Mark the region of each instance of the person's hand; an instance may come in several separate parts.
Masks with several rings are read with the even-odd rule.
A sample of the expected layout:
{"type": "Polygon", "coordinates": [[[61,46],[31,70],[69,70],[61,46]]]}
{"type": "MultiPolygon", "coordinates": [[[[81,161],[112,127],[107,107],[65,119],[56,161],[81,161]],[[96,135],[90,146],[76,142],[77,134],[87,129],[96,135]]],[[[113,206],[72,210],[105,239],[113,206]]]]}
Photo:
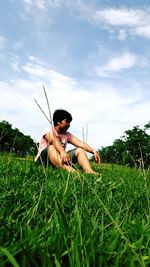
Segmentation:
{"type": "Polygon", "coordinates": [[[60,154],[60,156],[63,164],[64,163],[68,163],[66,164],[70,163],[70,157],[66,151],[62,151],[60,154]]]}
{"type": "Polygon", "coordinates": [[[98,165],[99,163],[100,165],[100,156],[98,152],[96,151],[95,150],[93,154],[95,159],[98,165]]]}

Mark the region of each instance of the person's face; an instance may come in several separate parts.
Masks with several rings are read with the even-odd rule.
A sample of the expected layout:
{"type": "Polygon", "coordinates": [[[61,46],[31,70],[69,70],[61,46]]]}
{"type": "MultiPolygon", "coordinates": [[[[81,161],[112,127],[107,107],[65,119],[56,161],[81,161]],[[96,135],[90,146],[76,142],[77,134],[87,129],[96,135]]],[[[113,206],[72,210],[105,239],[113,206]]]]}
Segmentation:
{"type": "Polygon", "coordinates": [[[60,123],[59,121],[59,126],[62,132],[66,132],[69,127],[70,127],[70,123],[67,119],[63,119],[60,123]]]}

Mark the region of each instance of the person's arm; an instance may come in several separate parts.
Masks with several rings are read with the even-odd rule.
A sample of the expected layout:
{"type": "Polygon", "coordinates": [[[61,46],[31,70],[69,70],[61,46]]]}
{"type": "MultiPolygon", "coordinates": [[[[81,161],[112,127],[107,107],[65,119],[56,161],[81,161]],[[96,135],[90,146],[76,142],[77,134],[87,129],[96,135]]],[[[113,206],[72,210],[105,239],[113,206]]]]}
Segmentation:
{"type": "Polygon", "coordinates": [[[84,142],[72,135],[70,139],[70,143],[75,146],[78,147],[82,148],[86,151],[92,154],[93,154],[94,157],[97,163],[100,164],[100,156],[97,152],[96,150],[91,147],[86,143],[84,142]]]}
{"type": "Polygon", "coordinates": [[[69,156],[63,147],[60,141],[56,138],[54,134],[49,132],[50,133],[48,133],[43,137],[49,142],[47,143],[52,144],[57,151],[59,153],[62,160],[62,163],[68,162],[70,160],[69,156]]]}

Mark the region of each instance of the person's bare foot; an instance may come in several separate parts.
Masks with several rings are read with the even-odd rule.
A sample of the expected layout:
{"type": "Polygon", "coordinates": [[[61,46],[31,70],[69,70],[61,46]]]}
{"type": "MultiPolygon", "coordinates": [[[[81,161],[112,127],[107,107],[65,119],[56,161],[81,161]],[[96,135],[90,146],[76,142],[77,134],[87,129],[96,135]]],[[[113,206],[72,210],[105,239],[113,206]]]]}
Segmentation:
{"type": "Polygon", "coordinates": [[[96,175],[96,177],[99,173],[93,170],[88,170],[84,172],[87,172],[85,173],[96,175]]]}

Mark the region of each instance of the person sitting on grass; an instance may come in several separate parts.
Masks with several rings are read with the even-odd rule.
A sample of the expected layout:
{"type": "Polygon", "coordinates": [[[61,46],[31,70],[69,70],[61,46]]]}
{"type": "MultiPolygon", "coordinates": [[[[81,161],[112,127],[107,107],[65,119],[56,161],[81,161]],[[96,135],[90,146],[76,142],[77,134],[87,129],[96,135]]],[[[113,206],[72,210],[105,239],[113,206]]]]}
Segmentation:
{"type": "Polygon", "coordinates": [[[84,142],[75,137],[74,135],[67,131],[70,126],[71,120],[72,122],[72,117],[70,113],[63,109],[59,109],[54,112],[53,117],[53,121],[54,127],[50,130],[45,131],[39,143],[38,152],[35,158],[35,162],[39,164],[44,164],[45,166],[49,164],[56,167],[59,167],[68,171],[69,172],[77,172],[75,168],[73,167],[75,163],[78,163],[79,165],[86,173],[97,174],[92,168],[89,160],[87,156],[86,151],[92,154],[96,160],[97,164],[100,164],[100,156],[94,149],[84,142]],[[66,147],[67,143],[73,144],[76,148],[66,152],[66,147]]]}

